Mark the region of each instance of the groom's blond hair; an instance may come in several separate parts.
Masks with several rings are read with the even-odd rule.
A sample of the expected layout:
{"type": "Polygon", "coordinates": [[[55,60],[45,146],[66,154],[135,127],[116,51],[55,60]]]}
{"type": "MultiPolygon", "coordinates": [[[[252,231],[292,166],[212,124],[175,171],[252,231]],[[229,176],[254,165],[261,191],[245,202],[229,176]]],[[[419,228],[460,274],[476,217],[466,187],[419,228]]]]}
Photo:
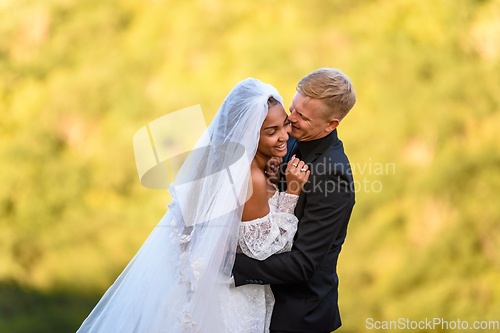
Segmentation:
{"type": "Polygon", "coordinates": [[[355,104],[356,100],[356,96],[351,82],[347,76],[337,69],[331,68],[322,68],[312,72],[301,79],[297,86],[296,91],[305,96],[311,98],[319,99],[323,101],[324,109],[324,114],[329,120],[335,118],[340,121],[345,117],[355,104]]]}

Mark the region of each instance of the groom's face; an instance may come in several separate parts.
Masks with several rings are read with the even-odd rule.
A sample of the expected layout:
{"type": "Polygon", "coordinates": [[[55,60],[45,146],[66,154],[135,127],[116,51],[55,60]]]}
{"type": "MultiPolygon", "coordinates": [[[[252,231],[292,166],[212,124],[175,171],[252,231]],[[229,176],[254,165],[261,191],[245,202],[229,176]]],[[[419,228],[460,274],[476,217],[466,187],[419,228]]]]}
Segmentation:
{"type": "Polygon", "coordinates": [[[327,130],[329,123],[325,118],[322,111],[323,103],[321,100],[307,97],[300,93],[296,93],[289,108],[290,114],[287,119],[291,122],[292,128],[290,135],[300,141],[309,141],[321,138],[327,135],[330,131],[327,130]]]}

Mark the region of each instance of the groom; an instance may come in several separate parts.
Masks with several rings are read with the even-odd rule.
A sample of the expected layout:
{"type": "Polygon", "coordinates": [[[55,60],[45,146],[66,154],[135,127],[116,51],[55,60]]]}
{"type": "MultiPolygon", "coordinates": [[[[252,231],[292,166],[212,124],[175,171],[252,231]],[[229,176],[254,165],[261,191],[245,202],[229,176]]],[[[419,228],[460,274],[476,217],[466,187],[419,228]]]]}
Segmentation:
{"type": "MultiPolygon", "coordinates": [[[[311,172],[308,183],[305,185],[295,209],[295,214],[299,220],[298,228],[291,251],[273,255],[262,262],[237,253],[233,271],[236,286],[247,284],[270,284],[275,298],[275,302],[270,327],[272,333],[292,332],[325,333],[333,331],[342,326],[338,306],[338,277],[336,272],[337,260],[346,236],[348,222],[355,202],[353,179],[348,159],[344,152],[342,142],[338,139],[336,128],[354,105],[356,98],[352,85],[348,77],[337,69],[323,68],[306,75],[297,85],[297,91],[290,106],[290,114],[288,118],[292,125],[291,136],[287,143],[288,153],[283,160],[287,163],[294,154],[308,165],[311,172]]],[[[281,191],[286,190],[285,176],[281,174],[281,191]]]]}

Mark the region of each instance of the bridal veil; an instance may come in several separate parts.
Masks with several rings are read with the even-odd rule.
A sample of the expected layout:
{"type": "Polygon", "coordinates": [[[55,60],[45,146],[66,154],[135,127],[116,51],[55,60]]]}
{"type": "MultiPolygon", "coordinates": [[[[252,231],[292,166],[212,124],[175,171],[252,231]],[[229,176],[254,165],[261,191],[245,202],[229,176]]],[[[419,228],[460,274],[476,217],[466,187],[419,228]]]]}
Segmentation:
{"type": "Polygon", "coordinates": [[[244,203],[249,196],[250,164],[255,155],[258,145],[260,129],[268,110],[267,99],[272,96],[283,105],[283,100],[275,88],[256,79],[249,78],[238,83],[228,94],[211,123],[188,156],[169,188],[172,198],[167,211],[140,249],[83,323],[77,332],[127,333],[186,332],[223,332],[221,310],[217,303],[217,289],[228,288],[237,242],[238,230],[244,203]]]}

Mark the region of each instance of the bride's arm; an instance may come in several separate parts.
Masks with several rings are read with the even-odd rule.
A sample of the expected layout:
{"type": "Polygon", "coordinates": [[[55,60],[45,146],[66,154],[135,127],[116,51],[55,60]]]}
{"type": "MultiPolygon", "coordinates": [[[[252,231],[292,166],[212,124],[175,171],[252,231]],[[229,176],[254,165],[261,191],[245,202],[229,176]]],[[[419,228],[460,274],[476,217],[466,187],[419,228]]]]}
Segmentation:
{"type": "Polygon", "coordinates": [[[263,260],[273,254],[285,252],[290,250],[293,244],[293,239],[297,229],[298,220],[293,212],[299,196],[286,193],[280,193],[269,203],[274,205],[273,210],[263,217],[249,221],[245,221],[241,222],[239,229],[237,253],[242,253],[254,259],[263,260]]]}
{"type": "Polygon", "coordinates": [[[249,201],[245,204],[242,221],[239,228],[238,246],[237,252],[245,254],[253,259],[263,260],[273,254],[291,250],[293,238],[297,229],[298,219],[293,215],[294,209],[298,199],[298,195],[286,193],[275,194],[268,204],[266,178],[260,170],[256,169],[252,169],[252,175],[253,191],[252,196],[249,201]],[[271,211],[270,205],[273,206],[271,211]]]}

